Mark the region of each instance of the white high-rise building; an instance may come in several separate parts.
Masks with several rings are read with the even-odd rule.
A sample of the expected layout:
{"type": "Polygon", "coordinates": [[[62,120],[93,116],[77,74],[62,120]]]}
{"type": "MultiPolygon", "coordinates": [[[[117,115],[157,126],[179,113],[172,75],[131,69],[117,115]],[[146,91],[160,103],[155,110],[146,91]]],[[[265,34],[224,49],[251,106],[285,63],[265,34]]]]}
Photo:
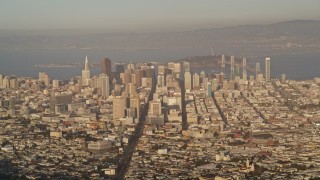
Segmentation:
{"type": "Polygon", "coordinates": [[[149,107],[151,116],[152,115],[160,115],[162,114],[161,110],[162,106],[161,108],[161,102],[156,101],[153,101],[149,102],[149,107]]]}
{"type": "Polygon", "coordinates": [[[126,101],[126,99],[124,95],[122,96],[115,96],[113,99],[113,119],[116,119],[125,117],[126,101]]]}
{"type": "Polygon", "coordinates": [[[158,87],[162,87],[165,86],[165,76],[163,75],[158,75],[157,79],[157,83],[158,87]]]}
{"type": "Polygon", "coordinates": [[[19,89],[19,85],[17,77],[11,77],[10,81],[9,79],[10,88],[15,89],[19,89]]]}
{"type": "Polygon", "coordinates": [[[3,83],[3,76],[4,75],[0,74],[0,89],[2,87],[3,83]]]}
{"type": "Polygon", "coordinates": [[[132,97],[137,95],[137,89],[135,85],[136,84],[130,83],[126,84],[125,90],[126,92],[126,94],[127,97],[132,97]]]}
{"type": "Polygon", "coordinates": [[[201,71],[200,74],[200,78],[202,78],[202,79],[206,78],[206,73],[203,71],[201,71]]]}
{"type": "Polygon", "coordinates": [[[221,58],[221,67],[224,68],[225,68],[225,55],[223,54],[221,58]]]}
{"type": "Polygon", "coordinates": [[[200,77],[198,73],[194,73],[193,78],[193,88],[197,88],[196,89],[200,87],[200,77]]]}
{"type": "Polygon", "coordinates": [[[47,74],[44,72],[39,72],[39,81],[40,81],[44,82],[46,86],[49,86],[50,84],[50,79],[48,75],[49,74],[47,74]]]}
{"type": "Polygon", "coordinates": [[[183,62],[184,70],[186,72],[190,72],[190,63],[188,62],[183,62]]]}
{"type": "Polygon", "coordinates": [[[187,90],[192,90],[192,77],[190,71],[186,71],[184,74],[185,88],[187,90]]]}
{"type": "Polygon", "coordinates": [[[127,66],[127,69],[130,70],[134,70],[135,69],[135,65],[130,62],[127,66]]]}
{"type": "Polygon", "coordinates": [[[159,65],[158,68],[158,75],[165,75],[166,71],[166,69],[164,65],[159,65]]]}
{"type": "Polygon", "coordinates": [[[206,90],[207,90],[207,88],[208,78],[205,78],[201,81],[203,81],[202,84],[202,88],[206,90]]]}
{"type": "Polygon", "coordinates": [[[173,73],[174,71],[174,73],[178,73],[178,75],[181,71],[181,64],[179,63],[174,63],[173,73]]]}
{"type": "Polygon", "coordinates": [[[2,83],[2,87],[5,88],[9,88],[10,86],[10,81],[8,77],[9,76],[5,76],[3,79],[2,83]]]}
{"type": "Polygon", "coordinates": [[[265,79],[266,81],[270,81],[270,57],[266,57],[265,60],[265,79]]]}
{"type": "Polygon", "coordinates": [[[99,79],[98,77],[98,82],[97,87],[101,90],[101,94],[103,98],[107,99],[109,96],[109,89],[110,91],[109,84],[109,77],[105,74],[100,74],[99,79]]]}
{"type": "Polygon", "coordinates": [[[52,82],[53,88],[58,89],[59,87],[59,80],[53,80],[53,84],[52,82]]]}
{"type": "Polygon", "coordinates": [[[87,86],[89,85],[90,77],[90,73],[88,60],[87,56],[86,56],[84,68],[84,70],[82,70],[82,84],[83,86],[87,86]]]}
{"type": "Polygon", "coordinates": [[[287,79],[286,76],[286,74],[282,74],[281,77],[280,81],[281,79],[281,83],[285,83],[287,79]]]}
{"type": "Polygon", "coordinates": [[[176,63],[172,62],[169,62],[168,65],[168,69],[170,69],[173,73],[174,69],[174,64],[176,63]]]}

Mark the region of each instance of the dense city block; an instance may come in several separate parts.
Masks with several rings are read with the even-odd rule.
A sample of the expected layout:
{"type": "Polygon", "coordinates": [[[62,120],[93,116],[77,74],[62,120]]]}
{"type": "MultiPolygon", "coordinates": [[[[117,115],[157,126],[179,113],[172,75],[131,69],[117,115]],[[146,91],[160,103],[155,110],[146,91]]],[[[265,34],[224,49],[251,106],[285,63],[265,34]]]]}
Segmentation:
{"type": "Polygon", "coordinates": [[[217,179],[248,179],[256,177],[263,179],[306,179],[320,177],[320,139],[319,135],[320,119],[320,78],[316,77],[310,80],[299,81],[287,79],[284,74],[280,77],[272,77],[271,57],[265,57],[264,70],[256,63],[254,69],[248,68],[246,58],[238,58],[231,56],[219,55],[220,72],[193,72],[189,61],[161,63],[112,64],[109,58],[101,60],[101,74],[91,76],[89,58],[85,58],[81,76],[74,77],[70,80],[53,80],[44,72],[40,72],[38,78],[0,75],[0,179],[217,179]]]}

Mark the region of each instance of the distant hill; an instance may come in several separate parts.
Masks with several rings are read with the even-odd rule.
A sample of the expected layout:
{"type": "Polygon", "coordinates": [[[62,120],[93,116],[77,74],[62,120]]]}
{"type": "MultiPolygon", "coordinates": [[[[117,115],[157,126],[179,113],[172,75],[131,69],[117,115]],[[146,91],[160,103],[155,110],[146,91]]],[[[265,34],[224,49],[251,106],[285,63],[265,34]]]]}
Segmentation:
{"type": "Polygon", "coordinates": [[[306,48],[320,48],[320,21],[306,20],[296,20],[266,25],[247,25],[231,27],[206,29],[201,29],[193,31],[177,32],[149,33],[106,33],[102,30],[64,30],[10,31],[0,30],[0,50],[7,49],[48,49],[52,48],[65,49],[75,49],[79,48],[96,49],[127,49],[131,50],[138,49],[152,50],[166,48],[207,48],[211,47],[216,48],[228,48],[233,47],[251,49],[257,48],[266,49],[283,49],[306,48]]]}
{"type": "MultiPolygon", "coordinates": [[[[189,62],[191,68],[210,67],[216,67],[220,66],[221,61],[222,57],[222,55],[216,55],[214,56],[198,56],[185,58],[174,61],[177,62],[189,62]]],[[[242,58],[236,57],[235,58],[235,63],[237,64],[241,64],[242,62],[242,58]]],[[[225,55],[225,62],[226,64],[230,62],[230,58],[232,58],[228,55],[225,55]]]]}
{"type": "Polygon", "coordinates": [[[189,62],[190,66],[190,67],[194,68],[201,67],[216,67],[218,66],[220,61],[221,61],[221,56],[194,56],[196,57],[191,57],[178,60],[175,62],[189,62]]]}

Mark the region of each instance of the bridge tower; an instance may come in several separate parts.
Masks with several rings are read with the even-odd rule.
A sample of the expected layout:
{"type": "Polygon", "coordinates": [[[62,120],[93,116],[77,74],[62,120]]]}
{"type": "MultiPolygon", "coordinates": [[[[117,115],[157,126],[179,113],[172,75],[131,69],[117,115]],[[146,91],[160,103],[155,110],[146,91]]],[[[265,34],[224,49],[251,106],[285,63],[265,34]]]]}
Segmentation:
{"type": "Polygon", "coordinates": [[[234,56],[231,56],[231,61],[230,59],[231,63],[230,61],[231,69],[231,77],[230,75],[231,80],[234,80],[235,73],[234,75],[235,71],[235,60],[234,56]]]}
{"type": "Polygon", "coordinates": [[[242,68],[243,72],[242,77],[243,75],[243,80],[246,81],[247,79],[247,67],[246,58],[243,58],[242,66],[244,66],[242,68]]]}

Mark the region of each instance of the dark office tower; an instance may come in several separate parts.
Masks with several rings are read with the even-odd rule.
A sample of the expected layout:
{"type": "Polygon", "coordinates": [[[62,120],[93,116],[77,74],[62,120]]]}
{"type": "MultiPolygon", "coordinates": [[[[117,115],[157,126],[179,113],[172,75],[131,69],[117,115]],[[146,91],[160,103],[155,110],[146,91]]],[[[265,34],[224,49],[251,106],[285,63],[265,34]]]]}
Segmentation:
{"type": "Polygon", "coordinates": [[[110,78],[111,74],[111,60],[108,58],[104,58],[101,62],[101,74],[107,74],[110,78]]]}
{"type": "Polygon", "coordinates": [[[61,95],[57,95],[57,96],[53,94],[51,94],[49,102],[50,106],[50,111],[54,113],[63,112],[67,111],[68,103],[69,105],[72,101],[72,95],[63,94],[61,95]]]}
{"type": "Polygon", "coordinates": [[[116,64],[116,71],[113,77],[114,78],[118,81],[120,80],[120,74],[125,72],[124,71],[124,69],[125,71],[124,66],[123,64],[116,64]]]}
{"type": "Polygon", "coordinates": [[[134,70],[134,76],[135,80],[132,80],[135,82],[136,86],[137,87],[141,87],[142,83],[143,71],[141,69],[138,69],[134,70]]]}
{"type": "Polygon", "coordinates": [[[149,68],[151,69],[146,69],[146,77],[149,78],[154,78],[155,73],[154,69],[153,69],[149,68]]]}
{"type": "Polygon", "coordinates": [[[117,64],[116,67],[116,73],[118,74],[123,73],[125,69],[124,70],[124,65],[122,64],[117,64]]]}

